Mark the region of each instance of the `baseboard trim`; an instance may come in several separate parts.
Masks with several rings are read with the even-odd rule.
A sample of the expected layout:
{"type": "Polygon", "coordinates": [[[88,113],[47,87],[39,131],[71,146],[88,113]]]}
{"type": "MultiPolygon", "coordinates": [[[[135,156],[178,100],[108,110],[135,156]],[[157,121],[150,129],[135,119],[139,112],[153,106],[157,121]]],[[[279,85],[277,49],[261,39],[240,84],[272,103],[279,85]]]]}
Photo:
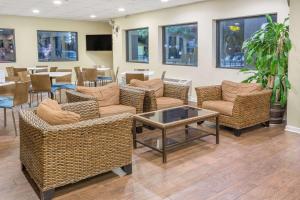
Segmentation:
{"type": "Polygon", "coordinates": [[[285,130],[291,132],[300,134],[300,128],[298,127],[287,125],[286,126],[285,130]]]}

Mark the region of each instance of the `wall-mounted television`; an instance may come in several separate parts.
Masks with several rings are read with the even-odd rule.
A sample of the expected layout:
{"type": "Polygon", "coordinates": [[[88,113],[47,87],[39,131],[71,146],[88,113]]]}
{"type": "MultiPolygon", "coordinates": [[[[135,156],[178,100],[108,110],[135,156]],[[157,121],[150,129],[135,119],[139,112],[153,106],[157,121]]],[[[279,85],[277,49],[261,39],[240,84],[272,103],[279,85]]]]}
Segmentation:
{"type": "Polygon", "coordinates": [[[87,51],[112,51],[112,35],[106,34],[108,35],[86,35],[86,47],[87,51]]]}

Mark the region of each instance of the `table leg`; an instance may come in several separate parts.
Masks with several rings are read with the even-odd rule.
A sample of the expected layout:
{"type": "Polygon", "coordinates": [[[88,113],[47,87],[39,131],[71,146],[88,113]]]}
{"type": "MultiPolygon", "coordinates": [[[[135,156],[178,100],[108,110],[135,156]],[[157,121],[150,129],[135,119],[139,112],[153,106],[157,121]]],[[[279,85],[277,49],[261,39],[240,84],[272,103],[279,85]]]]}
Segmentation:
{"type": "Polygon", "coordinates": [[[163,163],[166,163],[167,161],[167,156],[165,146],[166,148],[166,129],[163,129],[162,132],[162,149],[163,159],[163,163]]]}
{"type": "Polygon", "coordinates": [[[133,132],[133,146],[135,150],[137,148],[136,135],[136,121],[137,120],[133,119],[132,134],[133,132]]]}
{"type": "Polygon", "coordinates": [[[219,144],[219,116],[217,116],[216,119],[216,144],[219,144]]]}

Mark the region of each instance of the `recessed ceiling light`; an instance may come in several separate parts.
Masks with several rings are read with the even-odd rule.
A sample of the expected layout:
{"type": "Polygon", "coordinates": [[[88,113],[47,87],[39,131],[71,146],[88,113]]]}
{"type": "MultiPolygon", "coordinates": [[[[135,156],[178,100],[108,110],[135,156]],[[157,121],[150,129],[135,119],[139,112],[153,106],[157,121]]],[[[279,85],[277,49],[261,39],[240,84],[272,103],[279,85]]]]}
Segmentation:
{"type": "Polygon", "coordinates": [[[161,0],[161,2],[168,2],[170,0],[161,0]]]}
{"type": "Polygon", "coordinates": [[[37,9],[33,9],[32,12],[35,14],[37,14],[41,12],[37,9]]]}
{"type": "Polygon", "coordinates": [[[119,13],[120,12],[124,12],[125,10],[125,8],[118,8],[119,13]]]}
{"type": "Polygon", "coordinates": [[[60,0],[54,0],[53,3],[53,4],[57,5],[61,5],[62,3],[62,1],[60,0]]]}
{"type": "Polygon", "coordinates": [[[96,15],[92,15],[94,14],[90,15],[90,18],[96,18],[96,15]]]}

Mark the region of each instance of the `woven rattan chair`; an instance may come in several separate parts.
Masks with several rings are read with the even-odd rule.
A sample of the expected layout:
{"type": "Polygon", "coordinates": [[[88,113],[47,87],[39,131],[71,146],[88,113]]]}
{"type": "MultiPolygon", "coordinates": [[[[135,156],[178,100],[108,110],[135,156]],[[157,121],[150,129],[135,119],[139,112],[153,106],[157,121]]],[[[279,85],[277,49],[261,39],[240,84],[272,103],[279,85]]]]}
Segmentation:
{"type": "Polygon", "coordinates": [[[49,98],[51,92],[54,95],[58,88],[56,87],[52,87],[51,84],[50,78],[48,74],[43,75],[39,74],[31,74],[30,76],[32,87],[32,88],[30,92],[30,106],[32,106],[32,94],[35,93],[36,93],[37,99],[37,105],[39,102],[39,94],[41,94],[40,100],[42,101],[43,95],[43,93],[47,93],[49,98]]]}
{"type": "Polygon", "coordinates": [[[63,109],[77,113],[81,115],[81,122],[66,125],[52,126],[37,116],[35,110],[20,110],[20,158],[23,170],[26,170],[36,184],[40,191],[41,199],[46,200],[51,200],[54,195],[56,188],[77,182],[112,170],[120,167],[128,174],[132,174],[132,115],[128,114],[124,114],[111,117],[99,118],[99,111],[97,102],[93,101],[82,102],[62,105],[63,109]]]}
{"type": "Polygon", "coordinates": [[[129,84],[131,80],[135,79],[143,81],[145,80],[145,77],[143,73],[126,73],[125,78],[126,76],[126,84],[129,84]]]}
{"type": "Polygon", "coordinates": [[[88,83],[90,87],[93,83],[95,87],[97,83],[97,69],[95,68],[83,68],[82,71],[83,74],[83,78],[84,82],[88,82],[88,83]]]}
{"type": "Polygon", "coordinates": [[[18,72],[18,76],[21,82],[30,82],[31,80],[28,72],[26,71],[20,71],[22,72],[18,72]]]}
{"type": "Polygon", "coordinates": [[[14,67],[6,67],[7,74],[6,81],[19,81],[19,77],[16,75],[15,77],[14,71],[14,67]]]}
{"type": "Polygon", "coordinates": [[[214,110],[220,112],[219,120],[220,124],[234,129],[235,136],[240,136],[242,129],[263,123],[268,126],[270,115],[270,104],[271,90],[265,90],[254,92],[237,94],[235,100],[232,102],[223,99],[222,94],[224,92],[221,85],[217,85],[215,86],[197,87],[196,90],[198,107],[214,110]]]}
{"type": "Polygon", "coordinates": [[[27,73],[27,68],[13,68],[14,74],[14,76],[18,76],[18,72],[21,72],[26,71],[27,73]]]}
{"type": "Polygon", "coordinates": [[[28,103],[28,98],[29,82],[16,82],[15,85],[14,95],[13,98],[5,97],[7,98],[1,98],[0,101],[0,108],[3,108],[4,110],[4,124],[5,128],[7,124],[7,120],[6,111],[7,109],[11,109],[12,111],[12,116],[15,133],[16,137],[17,136],[17,132],[16,123],[14,112],[14,108],[22,105],[28,103]]]}
{"type": "MultiPolygon", "coordinates": [[[[175,84],[164,83],[163,96],[164,99],[168,99],[173,100],[171,99],[179,100],[183,103],[181,104],[187,105],[188,103],[188,94],[190,87],[188,86],[183,85],[175,84]]],[[[158,100],[156,96],[155,95],[155,91],[151,89],[141,88],[140,87],[126,86],[127,88],[131,88],[141,90],[145,92],[144,105],[144,112],[148,112],[155,111],[159,109],[158,102],[157,103],[158,100]]]]}

